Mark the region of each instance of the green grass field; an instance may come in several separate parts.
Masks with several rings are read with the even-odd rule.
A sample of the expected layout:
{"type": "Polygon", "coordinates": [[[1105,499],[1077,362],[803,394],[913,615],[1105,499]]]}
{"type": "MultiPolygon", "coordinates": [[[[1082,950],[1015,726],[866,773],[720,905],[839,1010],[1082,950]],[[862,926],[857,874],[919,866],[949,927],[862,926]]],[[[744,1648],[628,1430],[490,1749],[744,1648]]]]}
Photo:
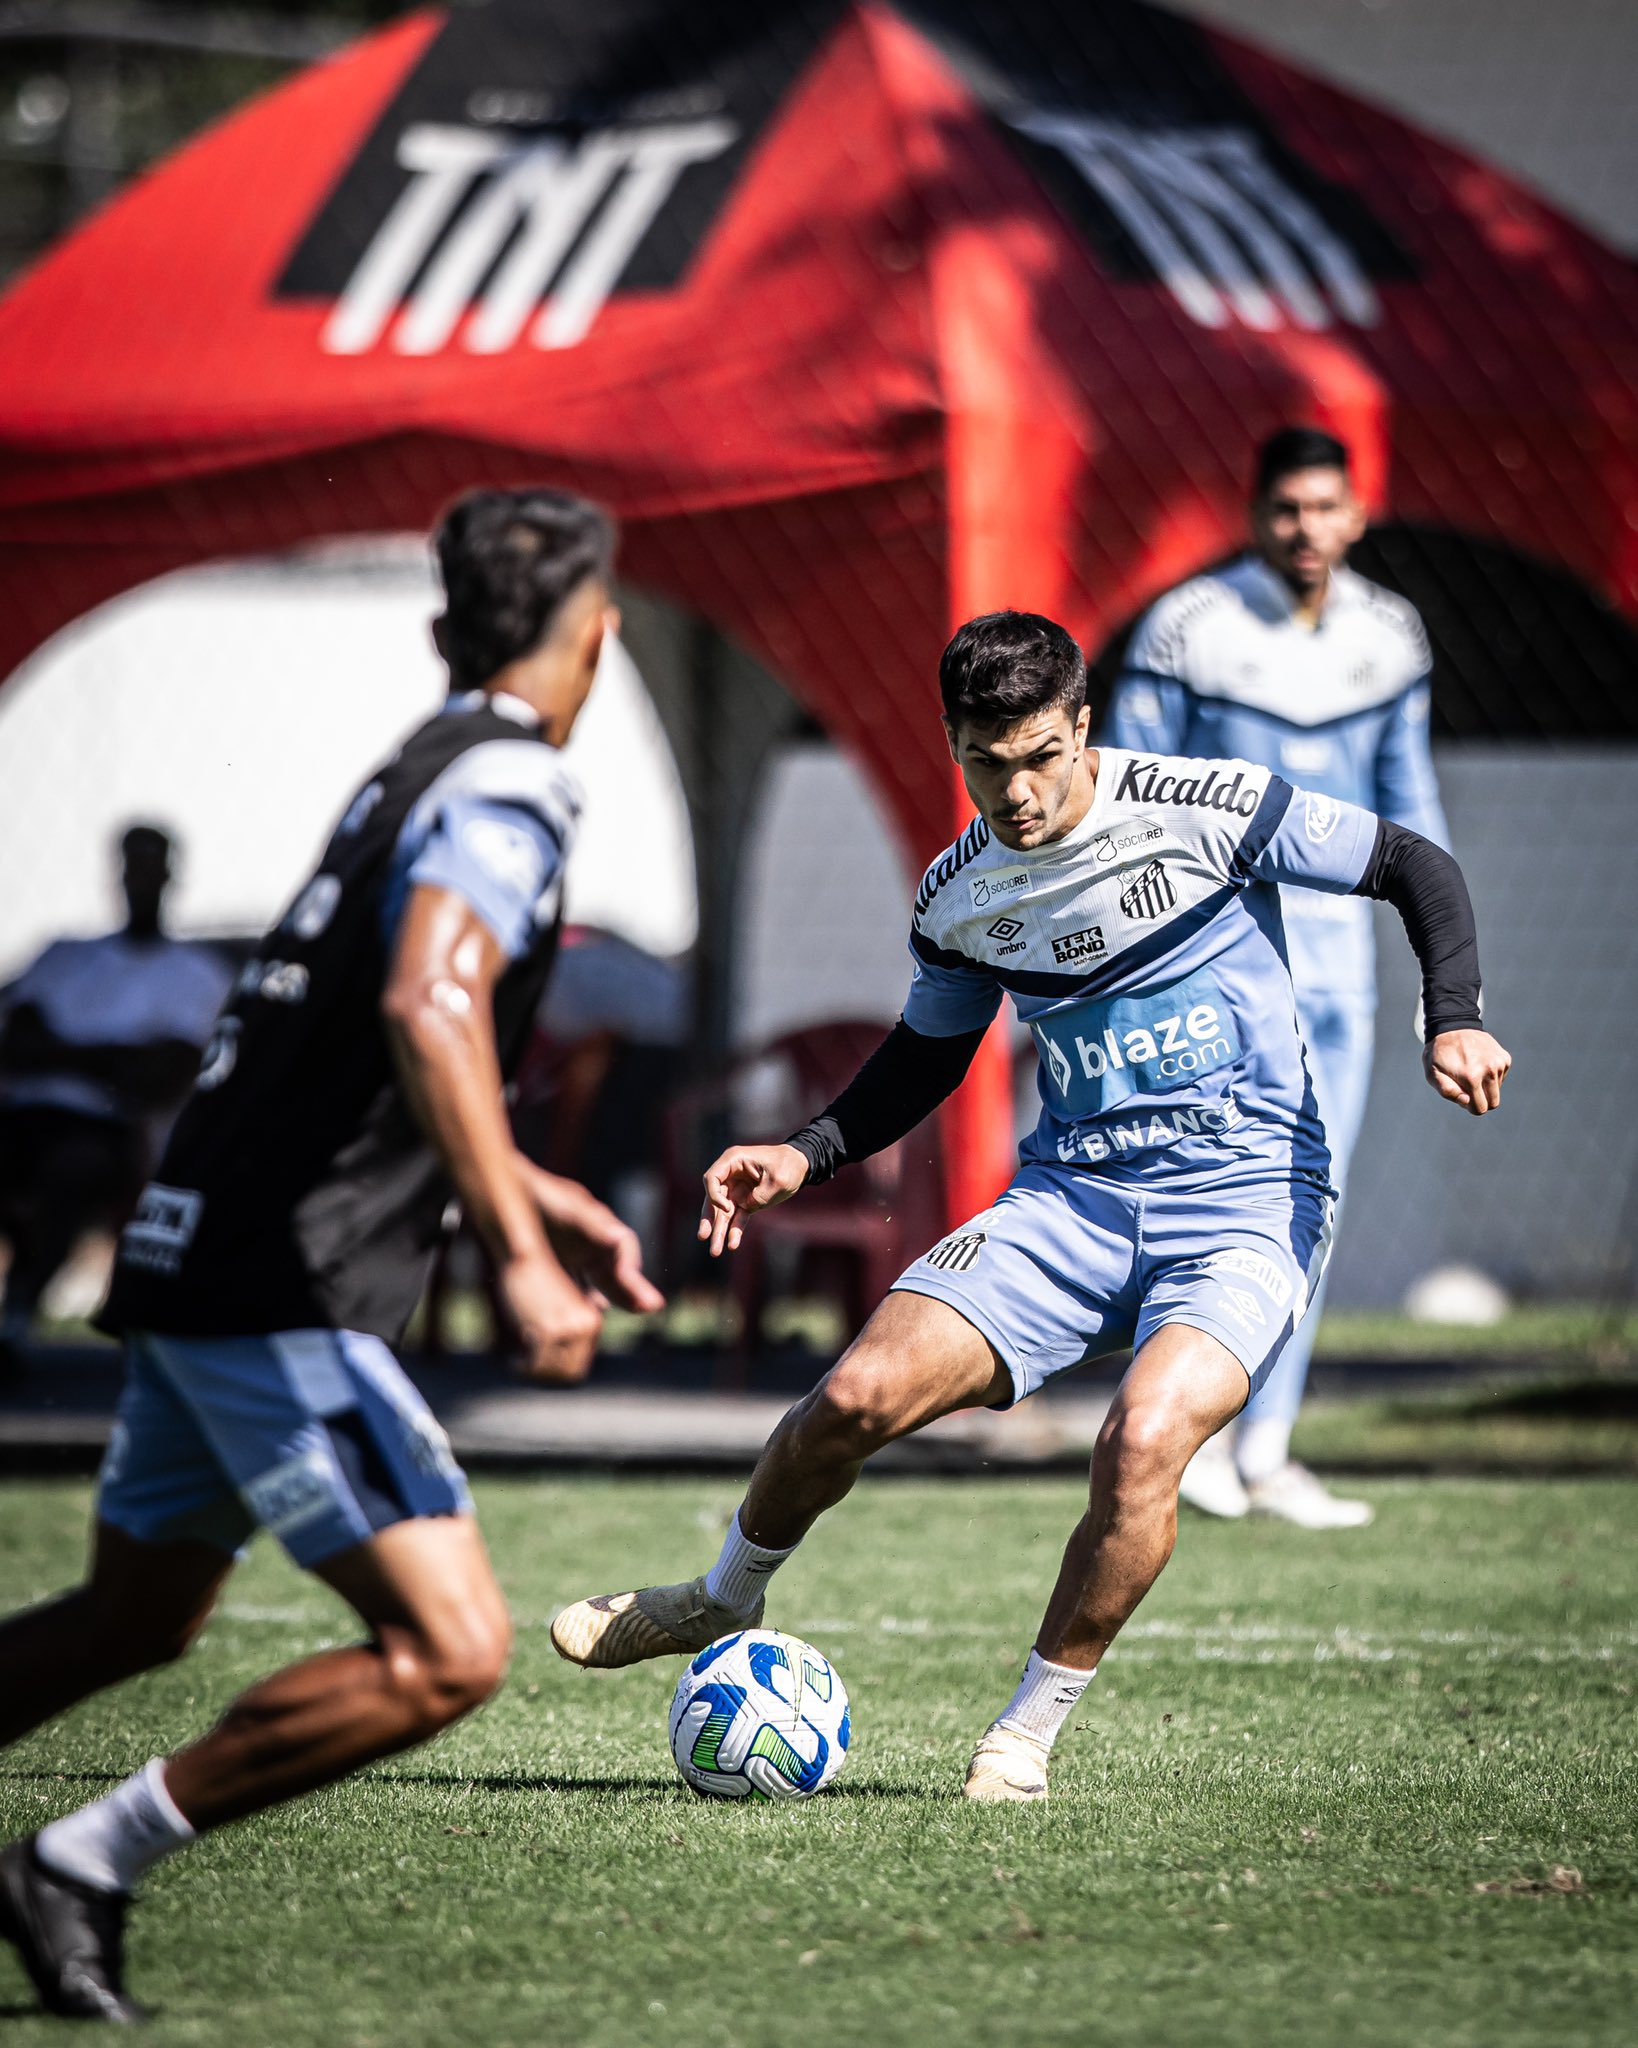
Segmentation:
{"type": "MultiPolygon", "coordinates": [[[[1613,1481],[1373,1483],[1379,1523],[1364,1533],[1314,1538],[1274,1526],[1187,1524],[1175,1562],[1104,1668],[1059,1748],[1049,1809],[966,1809],[954,1798],[971,1738],[1008,1695],[1080,1492],[1069,1482],[867,1483],[780,1579],[773,1618],[831,1653],[854,1696],[855,1751],[837,1788],[801,1809],[707,1807],[674,1779],[662,1725],[675,1667],[586,1676],[555,1660],[545,1623],[567,1597],[699,1568],[735,1500],[729,1484],[552,1480],[486,1484],[480,1506],[520,1623],[520,1648],[503,1694],[440,1744],[291,1810],[209,1840],[156,1875],[134,1926],[132,1981],[161,2011],[156,2044],[630,2044],[900,2043],[1403,2044],[1627,2043],[1638,2006],[1638,1491],[1613,1481]]],[[[196,1729],[254,1674],[350,1632],[344,1611],[261,1547],[192,1658],[46,1729],[0,1762],[0,1832],[37,1825],[196,1729]]],[[[0,1489],[0,1584],[5,1605],[44,1594],[73,1573],[83,1543],[84,1487],[15,1483],[0,1489]]],[[[9,1953],[0,1956],[0,2021],[19,2048],[52,2039],[9,1953]]]]}

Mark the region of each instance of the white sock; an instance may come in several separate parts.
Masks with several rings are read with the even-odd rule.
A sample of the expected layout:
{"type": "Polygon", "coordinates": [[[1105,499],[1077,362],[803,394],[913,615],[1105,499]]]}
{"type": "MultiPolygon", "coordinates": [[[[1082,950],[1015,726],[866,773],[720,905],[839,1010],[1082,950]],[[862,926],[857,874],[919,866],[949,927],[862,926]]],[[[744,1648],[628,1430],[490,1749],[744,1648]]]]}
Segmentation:
{"type": "Polygon", "coordinates": [[[737,1511],[726,1535],[719,1558],[707,1576],[706,1591],[710,1598],[726,1606],[736,1614],[749,1617],[762,1597],[767,1579],[793,1553],[796,1546],[784,1550],[767,1549],[751,1543],[741,1532],[737,1511]]]}
{"type": "Polygon", "coordinates": [[[1032,1650],[1014,1697],[998,1718],[998,1724],[1030,1738],[1050,1750],[1066,1718],[1079,1702],[1095,1672],[1051,1663],[1032,1650]]]}
{"type": "Polygon", "coordinates": [[[1289,1461],[1292,1422],[1277,1418],[1257,1418],[1241,1424],[1235,1435],[1234,1456],[1242,1479],[1248,1486],[1271,1477],[1289,1461]]]}
{"type": "Polygon", "coordinates": [[[157,1758],[100,1800],[45,1826],[37,1837],[37,1855],[47,1868],[104,1892],[129,1893],[152,1865],[195,1839],[195,1829],[180,1812],[165,1786],[163,1759],[157,1758]]]}

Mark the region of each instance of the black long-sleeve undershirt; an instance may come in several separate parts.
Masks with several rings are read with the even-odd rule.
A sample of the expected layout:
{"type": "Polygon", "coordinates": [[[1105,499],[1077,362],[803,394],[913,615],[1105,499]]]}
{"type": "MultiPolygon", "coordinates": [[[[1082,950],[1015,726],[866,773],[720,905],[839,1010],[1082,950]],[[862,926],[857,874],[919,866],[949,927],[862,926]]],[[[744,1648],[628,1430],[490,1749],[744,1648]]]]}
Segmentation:
{"type": "Polygon", "coordinates": [[[1456,861],[1429,839],[1389,821],[1379,819],[1375,843],[1365,871],[1353,893],[1390,903],[1399,914],[1423,973],[1424,1037],[1429,1042],[1443,1031],[1481,1028],[1480,975],[1475,921],[1465,880],[1456,861]]]}
{"type": "MultiPolygon", "coordinates": [[[[1480,981],[1475,924],[1465,881],[1455,859],[1420,834],[1380,820],[1372,854],[1353,893],[1387,902],[1398,911],[1422,970],[1426,1038],[1431,1041],[1441,1031],[1480,1027],[1480,981]]],[[[943,1038],[919,1033],[900,1020],[835,1101],[787,1141],[809,1162],[808,1185],[827,1180],[842,1166],[870,1156],[903,1138],[953,1092],[965,1075],[984,1035],[982,1030],[943,1038]]]]}
{"type": "Polygon", "coordinates": [[[856,1162],[886,1148],[913,1129],[955,1090],[965,1075],[984,1036],[983,1029],[943,1038],[917,1032],[900,1020],[834,1102],[787,1141],[809,1161],[808,1186],[829,1179],[843,1165],[856,1162]]]}

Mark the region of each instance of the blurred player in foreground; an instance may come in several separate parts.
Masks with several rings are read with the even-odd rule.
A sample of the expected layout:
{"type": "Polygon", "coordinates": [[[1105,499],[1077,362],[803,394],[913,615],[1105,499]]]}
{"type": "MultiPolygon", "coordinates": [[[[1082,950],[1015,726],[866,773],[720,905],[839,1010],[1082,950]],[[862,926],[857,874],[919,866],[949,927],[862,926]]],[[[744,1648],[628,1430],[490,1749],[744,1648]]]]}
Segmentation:
{"type": "Polygon", "coordinates": [[[1043,1798],[1050,1746],[1112,1640],[1164,1566],[1175,1541],[1179,1480],[1189,1460],[1266,1378],[1324,1266],[1334,1189],[1298,1030],[1281,929],[1279,884],[1382,897],[1400,910],[1423,970],[1429,1083],[1476,1116],[1495,1109],[1510,1057],[1480,1026],[1477,946],[1465,884],[1451,856],[1415,834],[1242,761],[1198,762],[1088,745],[1084,662],[1070,635],[1044,617],[1003,612],[969,622],[946,647],[939,672],[948,740],[979,818],[924,874],[912,921],[913,982],[901,1021],[834,1104],[785,1144],[728,1148],[708,1170],[701,1233],[715,1253],[736,1248],[751,1216],[902,1137],[957,1086],[1007,990],[1037,1041],[1043,1113],[1009,1189],[908,1269],[855,1344],[774,1432],[712,1571],[693,1582],[579,1601],[553,1622],[553,1643],[571,1661],[600,1668],[694,1650],[762,1617],[766,1583],[822,1512],[843,1499],[870,1454],[952,1409],[1007,1406],[1090,1355],[1135,1347],[1094,1453],[1089,1510],[1072,1535],[1018,1692],[979,1742],[965,1780],[969,1799],[1043,1798]]]}
{"type": "Polygon", "coordinates": [[[154,1862],[208,1831],[339,1779],[368,1762],[425,1741],[490,1696],[509,1657],[510,1624],[446,1438],[389,1351],[413,1311],[453,1192],[494,1256],[504,1299],[538,1377],[574,1380],[588,1369],[605,1293],[643,1311],[663,1304],[641,1273],[635,1236],[579,1186],[538,1171],[515,1149],[501,1096],[551,965],[578,795],[558,753],[588,693],[608,629],[613,530],[597,507],[553,492],[476,492],[453,507],[436,536],[448,607],[435,630],[455,694],[354,797],[312,877],[241,977],[176,1130],[124,1236],[105,1321],[126,1336],[129,1374],[100,1487],[93,1561],[86,1585],[0,1624],[0,1743],[15,1739],[93,1692],[180,1655],[207,1618],[245,1540],[258,1524],[355,1608],[370,1638],[284,1669],[245,1694],[204,1738],[0,1854],[0,1922],[52,2012],[114,2022],[142,2016],[122,1990],[122,1924],[132,1888],[154,1862]]]}
{"type": "MultiPolygon", "coordinates": [[[[1192,579],[1165,595],[1140,623],[1111,703],[1103,737],[1113,746],[1151,753],[1242,758],[1267,765],[1316,793],[1360,806],[1448,848],[1428,739],[1431,656],[1421,621],[1409,603],[1347,569],[1345,556],[1366,525],[1343,442],[1314,428],[1292,427],[1273,435],[1259,451],[1250,512],[1255,548],[1230,566],[1192,579]]],[[[1375,1004],[1373,931],[1365,901],[1287,887],[1281,902],[1300,1027],[1338,1189],[1342,1191],[1362,1120],[1372,1064],[1375,1004]]],[[[1289,1453],[1323,1307],[1323,1283],[1277,1364],[1233,1428],[1204,1446],[1183,1477],[1182,1498],[1204,1511],[1232,1517],[1259,1510],[1310,1528],[1356,1526],[1371,1520],[1367,1503],[1336,1498],[1289,1453]]]]}

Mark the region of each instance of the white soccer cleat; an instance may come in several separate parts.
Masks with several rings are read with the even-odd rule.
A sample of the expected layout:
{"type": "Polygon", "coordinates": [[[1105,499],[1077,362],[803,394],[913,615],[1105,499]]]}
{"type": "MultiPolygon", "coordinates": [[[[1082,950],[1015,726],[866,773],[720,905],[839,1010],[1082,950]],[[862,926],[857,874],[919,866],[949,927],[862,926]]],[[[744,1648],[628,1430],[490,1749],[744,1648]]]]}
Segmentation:
{"type": "Polygon", "coordinates": [[[1237,1519],[1246,1516],[1250,1506],[1248,1493],[1234,1462],[1227,1435],[1222,1432],[1203,1445],[1186,1466],[1179,1485],[1179,1499],[1199,1511],[1218,1518],[1237,1519]]]}
{"type": "Polygon", "coordinates": [[[1327,1530],[1362,1527],[1374,1520],[1374,1508],[1367,1502],[1342,1498],[1332,1494],[1305,1466],[1290,1460],[1267,1477],[1252,1481],[1246,1489],[1252,1512],[1281,1519],[1308,1530],[1327,1530]]]}
{"type": "Polygon", "coordinates": [[[760,1625],[765,1605],[760,1600],[751,1615],[739,1614],[707,1595],[703,1576],[684,1583],[585,1599],[562,1610],[551,1623],[551,1639],[560,1656],[584,1668],[616,1669],[658,1657],[695,1654],[723,1636],[760,1625]]]}
{"type": "Polygon", "coordinates": [[[1045,1801],[1048,1796],[1047,1772],[1049,1748],[1028,1735],[995,1722],[980,1738],[968,1767],[962,1795],[967,1800],[992,1803],[1045,1801]]]}

